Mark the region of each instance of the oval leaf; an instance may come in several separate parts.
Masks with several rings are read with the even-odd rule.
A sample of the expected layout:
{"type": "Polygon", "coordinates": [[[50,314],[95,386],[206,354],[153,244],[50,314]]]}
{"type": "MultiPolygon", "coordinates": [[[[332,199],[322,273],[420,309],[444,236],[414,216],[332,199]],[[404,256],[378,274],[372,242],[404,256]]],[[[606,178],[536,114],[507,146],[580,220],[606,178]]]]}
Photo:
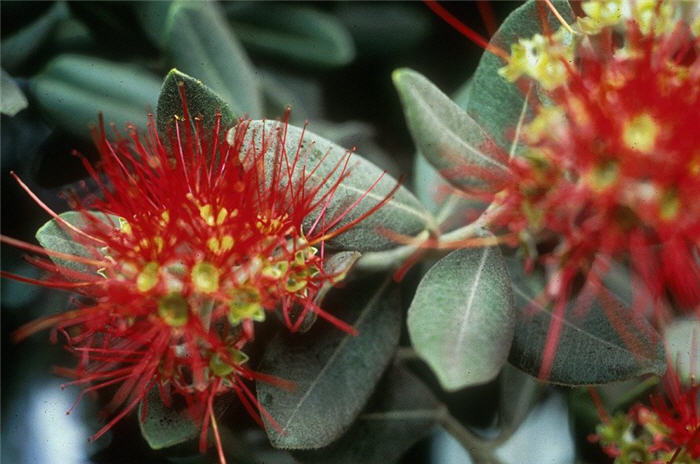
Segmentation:
{"type": "Polygon", "coordinates": [[[355,55],[354,43],[349,33],[341,23],[333,17],[315,9],[297,5],[271,4],[263,8],[248,8],[235,12],[234,18],[231,22],[236,35],[249,49],[285,59],[295,64],[299,63],[320,66],[342,66],[352,61],[355,55]]]}
{"type": "Polygon", "coordinates": [[[700,319],[691,317],[676,320],[666,326],[664,330],[665,343],[668,350],[668,359],[675,363],[674,368],[683,382],[690,382],[691,376],[700,374],[700,353],[698,353],[698,346],[700,346],[700,319]]]}
{"type": "Polygon", "coordinates": [[[235,123],[236,118],[224,100],[200,81],[175,69],[169,72],[164,81],[158,98],[156,118],[158,129],[162,133],[166,132],[167,127],[172,124],[173,117],[177,116],[181,121],[183,117],[183,104],[178,86],[183,84],[186,96],[188,110],[192,118],[199,118],[204,129],[215,127],[217,113],[221,112],[221,127],[227,129],[235,123]]]}
{"type": "Polygon", "coordinates": [[[147,394],[146,402],[139,403],[138,413],[140,430],[142,435],[152,449],[161,449],[191,440],[199,434],[199,428],[186,409],[179,409],[172,406],[166,406],[163,402],[158,388],[154,387],[147,394]]]}
{"type": "MultiPolygon", "coordinates": [[[[472,83],[466,109],[470,116],[504,149],[508,149],[511,143],[508,133],[516,128],[521,117],[525,101],[524,94],[514,85],[499,75],[497,70],[506,65],[502,59],[488,52],[484,52],[472,79],[472,83]]],[[[501,25],[489,43],[510,53],[510,45],[520,38],[529,38],[538,33],[542,34],[543,30],[536,0],[530,0],[511,13],[501,25]]],[[[567,0],[552,0],[555,7],[569,23],[573,22],[575,17],[567,0]]],[[[560,26],[559,22],[545,7],[549,29],[555,32],[560,26]]]]}
{"type": "Polygon", "coordinates": [[[106,122],[114,122],[118,128],[123,128],[128,122],[144,128],[147,121],[147,112],[155,108],[160,88],[160,82],[152,75],[132,66],[110,62],[92,57],[73,55],[61,55],[56,58],[38,75],[31,79],[29,89],[39,107],[54,123],[78,136],[86,138],[90,136],[89,126],[97,121],[98,113],[102,113],[106,122]]]}
{"type": "MultiPolygon", "coordinates": [[[[593,385],[619,381],[649,373],[661,375],[665,370],[664,350],[659,335],[647,321],[628,309],[617,297],[611,295],[605,298],[587,298],[585,302],[574,299],[566,309],[556,353],[548,382],[566,385],[593,385]],[[610,322],[609,313],[621,318],[617,328],[610,322]],[[586,309],[584,316],[578,316],[582,309],[586,309]]],[[[522,264],[516,260],[509,260],[509,266],[513,280],[513,289],[516,305],[516,321],[515,334],[508,361],[533,376],[537,376],[540,370],[548,332],[552,318],[551,305],[544,307],[535,302],[536,296],[541,295],[545,286],[544,277],[536,274],[526,275],[522,269],[522,264]]]]}
{"type": "Polygon", "coordinates": [[[293,453],[295,458],[305,464],[327,463],[342,464],[383,464],[395,462],[415,443],[424,437],[437,422],[439,416],[443,411],[443,407],[428,388],[406,368],[393,366],[379,385],[375,394],[367,410],[362,413],[349,431],[341,438],[329,446],[318,450],[298,451],[293,453]]]}
{"type": "Polygon", "coordinates": [[[469,191],[496,192],[500,189],[509,172],[507,153],[498,150],[485,131],[465,112],[422,75],[409,69],[400,69],[393,72],[393,79],[400,96],[409,129],[419,150],[444,178],[458,188],[469,191]]]}
{"type": "Polygon", "coordinates": [[[258,400],[281,427],[281,432],[266,418],[265,427],[273,447],[289,449],[311,449],[323,447],[340,437],[350,426],[365,405],[398,344],[401,322],[401,314],[396,287],[388,288],[386,284],[369,292],[358,282],[329,296],[324,305],[325,309],[346,321],[352,321],[359,334],[355,336],[341,331],[316,324],[313,329],[303,336],[288,334],[273,339],[267,347],[259,371],[293,382],[297,387],[291,392],[263,382],[257,381],[258,400]]]}
{"type": "Polygon", "coordinates": [[[27,107],[27,102],[26,98],[11,76],[4,71],[4,69],[0,69],[0,113],[13,116],[23,109],[27,107]]]}
{"type": "MultiPolygon", "coordinates": [[[[46,249],[76,256],[90,258],[92,259],[101,257],[94,248],[87,247],[74,239],[72,234],[67,231],[65,227],[59,224],[57,220],[52,219],[39,228],[35,235],[37,240],[42,247],[46,249]]],[[[86,264],[79,263],[56,257],[50,257],[58,266],[76,271],[94,274],[97,269],[86,264]]],[[[58,215],[62,220],[72,225],[81,230],[86,229],[87,224],[85,215],[77,211],[68,211],[58,215]]],[[[119,222],[118,217],[97,212],[91,212],[92,217],[97,220],[100,220],[113,227],[118,228],[119,222]]]]}
{"type": "MultiPolygon", "coordinates": [[[[328,204],[321,205],[305,219],[305,229],[309,229],[321,213],[325,215],[326,223],[343,214],[343,217],[334,228],[340,228],[361,216],[383,200],[398,185],[395,180],[369,161],[309,131],[274,121],[251,121],[242,146],[241,153],[246,153],[254,142],[256,147],[262,147],[262,135],[264,131],[271,138],[270,131],[278,131],[284,134],[285,148],[290,165],[295,164],[290,178],[295,182],[303,175],[307,176],[306,185],[310,189],[322,183],[318,196],[323,196],[331,187],[335,189],[328,204]],[[336,188],[333,186],[342,174],[343,159],[349,155],[347,175],[336,188]],[[298,162],[294,164],[294,154],[298,155],[298,162]]],[[[377,211],[346,232],[328,241],[328,245],[335,248],[365,251],[374,251],[390,248],[397,245],[382,231],[387,231],[407,236],[415,236],[427,228],[433,228],[431,216],[407,189],[400,186],[392,198],[377,211]]],[[[277,145],[273,143],[265,154],[265,173],[271,183],[275,164],[280,161],[276,151],[277,145]]],[[[229,140],[232,144],[233,131],[229,131],[229,140]]]]}
{"type": "Polygon", "coordinates": [[[487,382],[495,377],[506,360],[512,339],[514,319],[510,281],[502,255],[497,247],[486,247],[478,249],[462,249],[453,252],[439,261],[428,271],[419,285],[408,313],[407,324],[412,343],[416,351],[431,367],[445,390],[455,390],[471,385],[487,382]]]}
{"type": "Polygon", "coordinates": [[[247,114],[254,118],[261,115],[262,102],[251,63],[227,23],[218,6],[211,2],[174,1],[168,10],[163,42],[165,49],[170,56],[174,66],[183,72],[196,77],[213,90],[228,104],[233,112],[238,115],[247,114]]]}

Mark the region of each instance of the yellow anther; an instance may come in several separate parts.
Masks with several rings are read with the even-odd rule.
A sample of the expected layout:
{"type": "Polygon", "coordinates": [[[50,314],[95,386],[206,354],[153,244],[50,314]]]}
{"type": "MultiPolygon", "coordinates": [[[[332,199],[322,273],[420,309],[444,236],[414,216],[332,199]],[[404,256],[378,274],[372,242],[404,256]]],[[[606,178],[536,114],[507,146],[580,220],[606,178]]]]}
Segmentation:
{"type": "Polygon", "coordinates": [[[628,120],[625,124],[623,128],[622,138],[624,143],[628,148],[636,150],[649,155],[655,145],[660,129],[652,116],[647,113],[642,113],[628,120]]]}
{"type": "Polygon", "coordinates": [[[681,204],[680,199],[675,189],[667,189],[661,196],[659,206],[659,213],[662,220],[667,221],[673,220],[679,213],[681,204]]]}
{"type": "Polygon", "coordinates": [[[161,298],[158,304],[158,315],[169,325],[173,327],[182,327],[187,323],[189,310],[187,301],[178,293],[172,293],[161,298]]]}
{"type": "Polygon", "coordinates": [[[216,224],[221,226],[226,219],[228,215],[228,212],[226,208],[221,208],[218,213],[216,220],[216,224]]]}
{"type": "Polygon", "coordinates": [[[288,292],[293,293],[297,292],[303,289],[307,286],[308,281],[307,279],[308,273],[305,269],[300,271],[289,274],[286,282],[285,288],[288,292]]]}
{"type": "Polygon", "coordinates": [[[140,292],[144,293],[149,291],[157,285],[159,277],[159,267],[158,263],[154,262],[150,262],[145,265],[143,269],[139,274],[136,281],[137,288],[140,292]]]}
{"type": "Polygon", "coordinates": [[[170,220],[170,218],[169,211],[166,210],[161,213],[162,222],[163,224],[167,224],[170,220]]]}
{"type": "Polygon", "coordinates": [[[594,191],[603,191],[614,185],[618,178],[619,167],[617,162],[609,160],[598,164],[592,169],[590,174],[587,178],[589,184],[594,191]]]}
{"type": "Polygon", "coordinates": [[[242,351],[231,348],[229,350],[229,356],[230,362],[225,361],[218,353],[213,354],[210,359],[209,367],[212,373],[217,376],[222,377],[228,376],[230,374],[235,370],[235,366],[240,365],[248,361],[249,357],[244,353],[242,351]]]}
{"type": "Polygon", "coordinates": [[[223,252],[228,251],[232,249],[234,244],[234,238],[230,235],[224,235],[221,240],[221,251],[223,252]]]}
{"type": "Polygon", "coordinates": [[[212,264],[204,261],[198,263],[192,268],[191,275],[192,283],[197,291],[203,293],[211,293],[217,291],[219,287],[220,272],[218,268],[212,264]]]}
{"type": "Polygon", "coordinates": [[[228,318],[231,324],[235,325],[239,324],[242,320],[249,319],[259,322],[265,320],[265,315],[264,310],[261,304],[261,298],[260,294],[255,288],[249,287],[235,288],[231,293],[231,299],[229,305],[229,311],[228,318]]]}
{"type": "Polygon", "coordinates": [[[219,241],[217,237],[212,237],[207,240],[207,245],[210,250],[214,253],[218,254],[221,248],[220,245],[219,241]]]}
{"type": "Polygon", "coordinates": [[[158,252],[162,252],[162,251],[164,247],[164,241],[162,237],[158,236],[157,236],[153,238],[153,242],[156,246],[156,248],[158,252]]]}
{"type": "Polygon", "coordinates": [[[261,271],[262,275],[270,279],[277,280],[283,277],[286,273],[288,269],[289,265],[286,261],[279,261],[274,263],[264,266],[261,271]]]}
{"type": "Polygon", "coordinates": [[[618,24],[622,19],[622,4],[620,0],[609,0],[605,1],[595,0],[583,3],[581,6],[586,16],[578,19],[578,25],[583,33],[593,35],[599,33],[603,28],[618,24]]]}
{"type": "Polygon", "coordinates": [[[215,218],[214,218],[212,205],[207,204],[199,207],[200,215],[205,222],[210,226],[215,226],[215,218]]]}
{"type": "Polygon", "coordinates": [[[118,221],[119,219],[119,224],[120,230],[124,233],[131,236],[132,230],[131,226],[127,220],[119,216],[118,221]]]}

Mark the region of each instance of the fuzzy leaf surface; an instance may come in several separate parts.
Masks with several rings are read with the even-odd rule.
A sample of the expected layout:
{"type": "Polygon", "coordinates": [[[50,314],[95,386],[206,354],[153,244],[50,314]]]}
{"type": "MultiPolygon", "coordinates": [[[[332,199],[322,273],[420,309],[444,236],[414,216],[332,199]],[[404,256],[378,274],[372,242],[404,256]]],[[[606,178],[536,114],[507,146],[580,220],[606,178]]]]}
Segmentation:
{"type": "Polygon", "coordinates": [[[352,322],[359,334],[354,336],[319,322],[306,334],[282,334],[272,340],[266,350],[258,370],[294,383],[297,389],[291,391],[257,381],[257,398],[283,430],[281,434],[268,419],[264,425],[273,446],[286,449],[313,449],[327,446],[349,429],[352,423],[364,407],[391,358],[398,343],[401,323],[401,313],[396,287],[384,284],[369,291],[361,286],[363,282],[356,282],[341,290],[337,290],[325,300],[324,309],[347,322],[352,322]]]}
{"type": "Polygon", "coordinates": [[[416,351],[430,366],[437,376],[443,388],[450,391],[486,382],[494,378],[505,363],[512,339],[514,322],[513,303],[510,281],[503,257],[497,247],[478,248],[456,250],[440,260],[428,271],[419,285],[408,312],[407,324],[412,343],[416,351]]]}
{"type": "Polygon", "coordinates": [[[155,108],[161,83],[153,75],[133,66],[111,62],[92,57],[76,55],[59,55],[50,62],[44,70],[30,80],[29,90],[40,109],[52,122],[78,136],[85,138],[90,136],[89,126],[97,122],[99,113],[102,113],[106,124],[114,122],[119,130],[123,129],[127,123],[132,123],[138,127],[145,127],[148,111],[155,108]]]}
{"type": "MultiPolygon", "coordinates": [[[[328,192],[342,175],[342,167],[345,157],[349,156],[347,175],[336,188],[324,212],[326,225],[338,217],[344,215],[334,228],[340,228],[361,216],[383,200],[397,186],[397,181],[367,160],[307,130],[290,125],[286,127],[285,150],[291,164],[299,149],[299,159],[291,176],[295,183],[305,174],[307,188],[323,184],[318,194],[320,196],[328,192]]],[[[328,241],[327,245],[334,248],[363,251],[374,251],[395,247],[396,243],[381,231],[388,231],[412,237],[433,226],[433,219],[411,192],[401,186],[390,200],[377,211],[344,233],[328,241]]],[[[242,146],[242,154],[254,143],[259,149],[262,145],[263,126],[269,135],[274,131],[285,131],[284,124],[274,121],[251,121],[242,146]]],[[[276,154],[276,144],[272,144],[265,154],[265,173],[271,183],[276,163],[282,162],[276,154]]],[[[323,210],[320,206],[304,220],[305,231],[309,229],[323,210]]],[[[229,134],[229,144],[232,136],[232,130],[229,134]]]]}
{"type": "MultiPolygon", "coordinates": [[[[45,249],[92,259],[101,258],[100,256],[96,256],[96,252],[92,250],[73,238],[73,232],[68,232],[56,219],[51,219],[38,229],[35,235],[38,242],[45,249]]],[[[87,264],[75,262],[56,257],[50,257],[58,266],[81,272],[94,274],[96,269],[87,264]]],[[[85,218],[80,212],[74,211],[68,211],[58,215],[61,219],[81,230],[85,230],[88,225],[85,218]]],[[[117,228],[119,223],[118,217],[97,212],[91,212],[92,217],[96,220],[99,220],[110,226],[117,228]]]]}
{"type": "MultiPolygon", "coordinates": [[[[468,100],[467,113],[504,149],[508,149],[511,143],[508,132],[514,130],[518,124],[525,102],[524,94],[516,86],[499,75],[498,70],[506,65],[502,59],[488,52],[484,52],[472,79],[472,83],[468,100]]],[[[543,34],[537,2],[530,0],[511,13],[505,20],[491,39],[490,43],[510,54],[510,46],[521,38],[530,38],[537,33],[543,34]]],[[[575,17],[567,0],[553,0],[554,6],[568,22],[572,23],[575,17]]],[[[541,4],[545,11],[550,30],[555,31],[561,26],[545,5],[541,4]]]]}
{"type": "Polygon", "coordinates": [[[509,172],[507,155],[496,147],[486,132],[462,109],[421,74],[409,69],[400,69],[393,72],[393,79],[400,96],[409,129],[419,150],[447,181],[459,189],[470,191],[495,192],[500,189],[509,172]]]}
{"type": "Polygon", "coordinates": [[[436,423],[443,407],[430,390],[414,375],[408,369],[395,365],[390,368],[378,387],[366,410],[361,414],[348,432],[329,446],[318,450],[300,451],[294,453],[294,457],[304,464],[321,464],[325,463],[346,464],[384,464],[397,461],[410,447],[426,435],[436,423]]]}
{"type": "Polygon", "coordinates": [[[179,82],[184,86],[189,114],[193,118],[199,118],[204,129],[215,127],[217,113],[221,112],[221,132],[235,124],[236,116],[222,98],[199,80],[173,69],[167,75],[163,83],[158,100],[156,118],[158,129],[161,133],[165,132],[168,126],[172,125],[173,117],[183,118],[183,105],[179,90],[179,82]]]}
{"type": "Polygon", "coordinates": [[[200,429],[187,411],[166,406],[161,397],[158,388],[152,388],[147,395],[147,403],[139,402],[138,414],[139,418],[143,417],[143,420],[139,420],[139,426],[142,435],[152,449],[160,449],[172,446],[191,440],[199,434],[200,429]],[[143,416],[144,408],[146,413],[145,417],[143,416]]]}
{"type": "Polygon", "coordinates": [[[217,5],[211,2],[174,1],[168,9],[163,33],[165,38],[162,42],[175,67],[191,76],[195,76],[227,102],[232,112],[237,115],[247,114],[253,117],[260,117],[262,109],[262,100],[255,77],[255,72],[248,58],[217,5]]]}
{"type": "MultiPolygon", "coordinates": [[[[661,375],[666,369],[663,345],[660,341],[660,336],[648,322],[634,313],[617,297],[611,294],[609,298],[595,298],[578,305],[586,309],[582,317],[574,313],[578,303],[576,299],[565,309],[562,331],[548,382],[566,385],[590,385],[621,381],[649,373],[661,375]],[[616,327],[611,321],[611,316],[617,320],[616,327]]],[[[553,317],[551,305],[543,306],[533,300],[544,291],[545,286],[544,277],[535,274],[525,275],[520,262],[509,260],[516,306],[516,323],[515,334],[508,361],[533,376],[537,376],[541,367],[549,327],[553,317]]]]}
{"type": "Polygon", "coordinates": [[[266,8],[249,8],[240,10],[234,14],[231,23],[237,37],[250,49],[268,55],[285,59],[296,64],[300,63],[314,66],[329,67],[343,66],[353,60],[355,53],[354,44],[351,35],[340,22],[332,16],[312,8],[282,4],[269,4],[266,8]]]}

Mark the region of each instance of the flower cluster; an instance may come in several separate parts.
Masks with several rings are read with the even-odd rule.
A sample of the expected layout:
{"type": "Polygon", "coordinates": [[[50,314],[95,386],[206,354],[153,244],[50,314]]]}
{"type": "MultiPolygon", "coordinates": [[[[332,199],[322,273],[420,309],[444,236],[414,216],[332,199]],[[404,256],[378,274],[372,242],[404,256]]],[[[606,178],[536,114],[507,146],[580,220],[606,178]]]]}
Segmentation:
{"type": "Polygon", "coordinates": [[[590,439],[600,442],[605,453],[620,463],[633,462],[663,464],[671,462],[678,464],[698,462],[700,458],[700,410],[698,406],[698,396],[700,392],[700,386],[692,383],[684,387],[674,369],[670,369],[665,378],[665,394],[659,393],[651,397],[649,404],[636,403],[627,414],[620,413],[605,421],[597,427],[596,434],[590,439]]]}
{"type": "MultiPolygon", "coordinates": [[[[290,330],[297,330],[306,319],[319,315],[346,332],[354,329],[317,306],[319,291],[343,278],[342,271],[327,271],[323,242],[359,222],[381,206],[383,202],[343,226],[337,226],[353,206],[334,218],[324,214],[337,188],[347,174],[349,153],[321,176],[317,172],[318,166],[305,166],[307,159],[301,145],[295,154],[286,152],[286,124],[271,123],[257,132],[243,119],[229,132],[226,142],[219,114],[214,129],[203,129],[200,119],[190,117],[184,103],[184,118],[176,118],[167,137],[159,135],[152,117],[145,136],[132,126],[109,142],[102,123],[93,134],[102,159],[98,169],[83,160],[99,193],[69,196],[74,216],[54,215],[54,222],[73,243],[74,254],[59,250],[43,250],[53,260],[30,258],[51,276],[38,284],[72,290],[81,295],[76,309],[28,323],[14,334],[18,340],[47,327],[65,336],[68,347],[80,357],[76,368],[59,371],[76,379],[68,384],[85,385],[83,393],[119,385],[106,410],[116,415],[91,438],[96,440],[140,403],[151,389],[158,388],[164,403],[170,405],[174,394],[184,397],[193,420],[201,426],[200,448],[205,449],[208,426],[212,423],[220,454],[223,458],[212,406],[215,396],[233,391],[255,419],[266,414],[244,380],[261,380],[290,388],[289,383],[248,369],[245,348],[255,337],[255,323],[262,321],[272,312],[278,312],[290,330]],[[311,226],[303,222],[313,211],[318,216],[311,226]]],[[[39,252],[39,248],[19,244],[39,252]]]]}
{"type": "MultiPolygon", "coordinates": [[[[667,302],[695,312],[700,306],[700,266],[697,259],[700,232],[700,145],[695,133],[700,124],[700,14],[688,25],[685,5],[662,1],[616,1],[588,1],[581,6],[588,15],[548,36],[536,35],[512,45],[510,60],[501,71],[502,76],[532,89],[534,116],[520,131],[521,153],[510,161],[514,181],[496,197],[501,207],[493,222],[519,237],[530,265],[539,259],[553,274],[547,292],[561,312],[582,276],[591,288],[597,289],[611,259],[627,262],[654,299],[657,317],[667,302]],[[531,245],[546,243],[546,248],[531,245]]],[[[541,374],[546,377],[552,360],[558,329],[551,327],[541,374]]],[[[640,291],[633,307],[643,307],[640,291]]]]}

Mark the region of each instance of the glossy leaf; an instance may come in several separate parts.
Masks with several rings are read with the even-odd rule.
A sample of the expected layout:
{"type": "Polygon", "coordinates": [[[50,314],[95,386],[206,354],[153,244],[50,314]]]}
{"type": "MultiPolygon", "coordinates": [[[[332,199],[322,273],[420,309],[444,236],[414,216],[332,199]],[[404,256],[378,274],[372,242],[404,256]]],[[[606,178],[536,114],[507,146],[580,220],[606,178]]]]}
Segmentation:
{"type": "MultiPolygon", "coordinates": [[[[619,298],[611,294],[604,298],[596,298],[591,301],[575,300],[566,308],[562,329],[551,373],[548,382],[567,385],[590,385],[619,381],[649,373],[661,375],[665,370],[664,351],[659,335],[648,322],[626,307],[619,298]],[[612,314],[617,328],[609,318],[612,314]],[[583,308],[586,315],[578,314],[583,308]]],[[[526,275],[518,261],[512,260],[509,265],[513,282],[517,319],[513,343],[509,357],[510,363],[536,377],[540,369],[548,331],[552,318],[551,305],[544,307],[535,302],[535,298],[542,293],[546,283],[540,274],[526,275]]]]}
{"type": "Polygon", "coordinates": [[[398,366],[393,366],[379,385],[375,394],[368,407],[359,417],[350,430],[337,441],[327,447],[317,450],[295,452],[294,457],[304,464],[328,463],[341,464],[385,464],[395,462],[414,444],[425,436],[437,422],[439,416],[443,411],[443,407],[428,388],[415,376],[406,369],[398,366]]]}
{"type": "Polygon", "coordinates": [[[199,434],[200,430],[195,422],[185,409],[180,409],[164,404],[158,389],[154,387],[148,392],[146,402],[139,403],[138,414],[141,433],[152,449],[161,449],[191,440],[199,434]]]}
{"type": "MultiPolygon", "coordinates": [[[[385,231],[413,237],[427,228],[432,228],[432,217],[406,188],[399,187],[392,198],[377,211],[346,232],[328,241],[328,245],[336,248],[363,251],[372,251],[394,247],[397,243],[386,236],[385,231]]],[[[335,227],[339,228],[361,216],[383,200],[397,186],[397,181],[386,174],[382,175],[382,170],[357,154],[351,154],[348,165],[349,173],[337,187],[325,210],[326,224],[343,213],[343,218],[335,227]],[[351,210],[347,208],[359,201],[351,210]]],[[[299,179],[304,172],[308,178],[306,185],[310,188],[320,183],[324,184],[318,195],[323,195],[341,175],[343,159],[351,152],[309,131],[288,124],[286,128],[285,146],[287,155],[291,160],[299,149],[299,160],[292,174],[292,179],[299,179]],[[332,172],[340,161],[341,167],[332,172]]],[[[246,152],[248,146],[253,143],[262,148],[261,138],[264,126],[268,132],[285,130],[285,125],[274,121],[252,121],[243,143],[242,153],[246,152]]],[[[276,144],[272,144],[265,157],[265,171],[272,181],[273,166],[278,159],[275,153],[276,144]]],[[[318,207],[317,212],[311,213],[304,222],[307,231],[315,221],[322,208],[318,207]]]]}
{"type": "Polygon", "coordinates": [[[218,95],[199,80],[173,69],[167,75],[161,88],[157,106],[157,124],[159,132],[165,132],[167,127],[171,124],[176,115],[181,121],[183,117],[183,104],[179,90],[179,84],[184,86],[190,117],[199,118],[203,128],[212,128],[216,125],[216,114],[221,112],[221,127],[222,131],[232,126],[236,122],[236,117],[225,102],[218,95]]]}
{"type": "Polygon", "coordinates": [[[54,123],[78,136],[88,138],[90,135],[89,126],[97,123],[98,113],[102,113],[106,123],[114,122],[121,131],[127,123],[132,123],[138,127],[145,127],[148,112],[155,108],[160,88],[159,80],[152,75],[134,66],[107,61],[92,57],[76,55],[61,55],[51,61],[41,73],[31,79],[29,89],[42,112],[54,123]]]}
{"type": "Polygon", "coordinates": [[[262,382],[257,382],[258,400],[281,427],[281,432],[267,419],[265,427],[273,447],[289,449],[311,449],[323,447],[337,439],[349,428],[368,400],[390,359],[398,343],[401,321],[401,314],[396,288],[383,284],[369,292],[358,281],[329,296],[324,303],[325,310],[354,325],[359,335],[352,335],[318,322],[308,334],[283,334],[270,341],[258,370],[294,383],[297,389],[290,391],[262,382]]]}
{"type": "Polygon", "coordinates": [[[216,92],[229,105],[232,112],[237,115],[249,114],[252,118],[261,116],[262,101],[251,63],[231,30],[218,6],[211,2],[173,1],[168,9],[161,41],[174,66],[182,72],[201,80],[204,84],[216,92]]]}
{"type": "MultiPolygon", "coordinates": [[[[488,52],[484,52],[472,79],[467,112],[503,149],[508,150],[511,144],[509,132],[515,129],[522,113],[525,100],[524,93],[513,84],[498,75],[498,69],[506,65],[502,59],[488,52]]],[[[543,34],[536,0],[530,0],[509,15],[489,42],[510,54],[510,45],[520,38],[529,38],[538,33],[543,34]]],[[[553,3],[564,18],[571,24],[575,16],[567,0],[554,0],[553,3]]],[[[550,30],[555,31],[561,26],[544,4],[540,4],[547,15],[547,20],[550,30]]]]}
{"type": "Polygon", "coordinates": [[[498,150],[485,131],[463,110],[422,75],[409,69],[399,69],[393,73],[393,80],[401,98],[408,127],[419,150],[447,181],[460,189],[472,191],[497,192],[509,173],[507,153],[498,150]]]}
{"type": "Polygon", "coordinates": [[[4,71],[4,69],[0,69],[0,113],[13,116],[23,109],[27,107],[27,100],[18,85],[14,81],[11,76],[4,71]]]}
{"type": "Polygon", "coordinates": [[[509,276],[499,249],[494,247],[455,250],[439,261],[428,271],[419,285],[408,312],[407,324],[412,344],[418,355],[429,364],[446,390],[455,390],[468,386],[484,383],[494,378],[506,360],[512,337],[514,320],[509,276]]]}
{"type": "MultiPolygon", "coordinates": [[[[96,252],[87,247],[75,239],[75,232],[68,232],[66,228],[60,224],[55,219],[51,219],[36,231],[36,239],[43,248],[50,250],[86,258],[94,259],[100,257],[95,255],[96,252]]],[[[50,257],[57,265],[73,270],[88,273],[95,273],[97,269],[86,264],[74,262],[62,258],[54,257],[50,257]]],[[[83,231],[87,226],[86,219],[80,212],[74,211],[68,211],[58,215],[62,220],[72,225],[83,231]]],[[[117,216],[107,216],[102,213],[96,212],[92,213],[94,220],[101,220],[107,224],[117,227],[119,223],[117,216]]]]}
{"type": "Polygon", "coordinates": [[[263,8],[252,8],[244,9],[233,15],[231,23],[236,36],[245,44],[246,48],[260,53],[285,59],[291,62],[326,67],[341,66],[351,62],[355,55],[353,40],[346,28],[332,16],[312,8],[296,5],[283,4],[270,4],[263,8]]]}

